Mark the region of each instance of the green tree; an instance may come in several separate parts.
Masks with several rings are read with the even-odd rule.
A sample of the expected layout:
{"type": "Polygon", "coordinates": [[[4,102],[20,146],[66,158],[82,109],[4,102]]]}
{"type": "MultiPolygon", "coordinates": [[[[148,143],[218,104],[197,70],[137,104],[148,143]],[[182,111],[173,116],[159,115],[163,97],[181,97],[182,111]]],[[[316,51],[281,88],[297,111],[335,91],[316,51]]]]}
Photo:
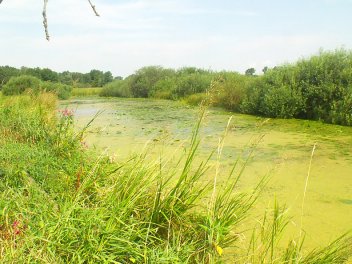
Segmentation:
{"type": "Polygon", "coordinates": [[[250,68],[245,71],[245,75],[249,76],[253,76],[254,75],[256,70],[254,68],[250,68]]]}
{"type": "Polygon", "coordinates": [[[109,71],[108,71],[104,73],[103,76],[103,85],[104,85],[113,81],[114,78],[113,77],[112,73],[109,71]]]}
{"type": "Polygon", "coordinates": [[[53,70],[46,68],[42,69],[40,71],[41,80],[46,81],[57,82],[59,81],[59,77],[58,73],[53,71],[53,70]]]}
{"type": "Polygon", "coordinates": [[[90,79],[89,83],[94,87],[102,87],[104,83],[104,74],[103,72],[99,70],[94,69],[89,72],[90,79]]]}
{"type": "Polygon", "coordinates": [[[13,67],[7,66],[1,66],[0,69],[0,90],[4,84],[5,85],[8,81],[9,81],[11,77],[18,76],[20,72],[19,70],[13,67]]]}
{"type": "Polygon", "coordinates": [[[41,80],[33,76],[27,75],[21,75],[23,76],[11,77],[10,79],[7,83],[7,84],[3,86],[2,93],[5,95],[17,95],[21,94],[27,90],[29,89],[35,92],[39,92],[40,88],[41,80]]]}
{"type": "Polygon", "coordinates": [[[149,67],[144,67],[140,69],[134,74],[130,77],[131,82],[130,83],[130,89],[134,97],[149,97],[150,93],[155,92],[155,86],[157,82],[170,76],[174,75],[174,71],[169,69],[165,69],[160,66],[147,66],[149,67]]]}

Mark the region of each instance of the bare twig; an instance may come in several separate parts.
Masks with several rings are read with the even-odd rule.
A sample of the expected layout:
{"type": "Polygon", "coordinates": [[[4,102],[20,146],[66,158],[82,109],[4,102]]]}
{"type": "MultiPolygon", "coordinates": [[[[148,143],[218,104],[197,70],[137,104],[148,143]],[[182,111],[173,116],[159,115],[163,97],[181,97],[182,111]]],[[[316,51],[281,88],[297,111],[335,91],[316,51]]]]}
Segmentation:
{"type": "MultiPolygon", "coordinates": [[[[42,13],[43,19],[43,24],[45,32],[46,39],[49,41],[50,39],[48,28],[47,12],[47,8],[48,0],[44,0],[44,4],[42,13]]],[[[94,13],[96,16],[100,16],[97,11],[95,5],[92,4],[91,0],[88,0],[89,3],[92,8],[94,13]]],[[[0,0],[0,5],[3,1],[4,0],[0,0]]]]}
{"type": "MultiPolygon", "coordinates": [[[[96,10],[95,4],[94,6],[91,1],[92,0],[88,0],[88,1],[92,8],[94,13],[95,13],[96,16],[100,16],[96,10]]],[[[3,0],[0,0],[1,1],[3,0]]]]}
{"type": "Polygon", "coordinates": [[[46,38],[49,42],[50,39],[48,29],[47,17],[46,12],[48,0],[44,0],[43,13],[42,11],[43,19],[43,24],[45,31],[46,38]]]}

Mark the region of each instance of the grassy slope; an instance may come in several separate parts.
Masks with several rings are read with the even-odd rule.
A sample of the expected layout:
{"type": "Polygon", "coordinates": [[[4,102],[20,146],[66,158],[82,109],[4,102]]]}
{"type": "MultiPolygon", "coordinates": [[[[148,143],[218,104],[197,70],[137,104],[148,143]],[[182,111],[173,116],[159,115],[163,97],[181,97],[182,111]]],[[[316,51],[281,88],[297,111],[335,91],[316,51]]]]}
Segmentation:
{"type": "Polygon", "coordinates": [[[230,260],[240,263],[252,262],[283,263],[343,263],[351,252],[348,238],[344,237],[322,250],[304,254],[299,243],[289,245],[286,250],[277,248],[277,243],[286,223],[285,210],[277,205],[264,219],[261,226],[254,230],[252,239],[240,241],[238,228],[257,198],[260,187],[254,187],[251,193],[239,193],[236,185],[239,175],[230,175],[226,187],[221,190],[216,189],[212,182],[202,185],[198,183],[207,167],[206,162],[196,167],[192,162],[198,146],[197,126],[191,140],[187,155],[181,159],[177,169],[170,169],[165,161],[151,161],[146,153],[133,157],[127,164],[111,163],[108,156],[92,153],[84,148],[84,133],[74,133],[71,113],[67,111],[56,114],[56,99],[51,95],[45,94],[35,98],[23,97],[0,98],[0,261],[6,263],[22,262],[35,263],[193,263],[211,263],[230,260]],[[223,251],[234,246],[247,247],[249,250],[223,251]],[[206,209],[201,199],[205,197],[212,197],[206,209]]]}

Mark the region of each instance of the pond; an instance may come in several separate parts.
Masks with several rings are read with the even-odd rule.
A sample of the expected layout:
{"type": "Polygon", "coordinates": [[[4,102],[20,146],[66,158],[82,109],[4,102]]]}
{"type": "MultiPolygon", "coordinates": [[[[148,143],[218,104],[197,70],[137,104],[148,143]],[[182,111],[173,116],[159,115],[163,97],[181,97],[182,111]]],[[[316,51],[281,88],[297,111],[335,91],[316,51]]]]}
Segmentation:
{"type": "MultiPolygon", "coordinates": [[[[289,227],[289,234],[293,237],[298,234],[301,222],[303,196],[313,148],[315,145],[304,203],[303,228],[307,233],[306,244],[309,248],[326,244],[341,234],[352,229],[352,128],[325,124],[319,122],[300,120],[265,119],[252,116],[230,113],[220,109],[210,108],[207,112],[202,124],[200,136],[201,142],[197,157],[198,161],[206,159],[211,152],[216,149],[231,116],[232,117],[222,152],[220,176],[226,175],[239,155],[246,155],[252,142],[259,141],[254,153],[244,172],[240,185],[244,189],[249,189],[263,177],[269,174],[270,180],[257,204],[251,217],[253,221],[263,215],[265,208],[272,207],[275,199],[288,208],[288,214],[293,217],[289,227]]],[[[190,107],[178,102],[158,100],[130,99],[106,99],[94,98],[73,100],[62,102],[60,107],[74,109],[77,129],[81,128],[91,120],[95,114],[99,113],[89,130],[86,140],[88,145],[95,148],[100,152],[104,152],[118,160],[126,160],[132,153],[139,153],[144,149],[148,149],[148,153],[156,159],[160,156],[169,156],[171,160],[178,155],[183,155],[191,136],[198,117],[199,109],[195,107],[190,107]]],[[[217,155],[213,155],[210,164],[214,164],[217,155]]],[[[214,174],[210,172],[207,177],[211,178],[214,174]]]]}

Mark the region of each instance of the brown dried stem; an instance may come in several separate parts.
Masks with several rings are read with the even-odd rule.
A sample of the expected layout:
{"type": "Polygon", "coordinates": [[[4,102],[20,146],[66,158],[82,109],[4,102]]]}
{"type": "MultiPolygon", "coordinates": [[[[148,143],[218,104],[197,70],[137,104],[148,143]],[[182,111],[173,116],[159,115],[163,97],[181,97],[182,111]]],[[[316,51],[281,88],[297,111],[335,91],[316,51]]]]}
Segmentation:
{"type": "Polygon", "coordinates": [[[89,3],[92,8],[94,13],[95,13],[96,16],[100,16],[97,11],[95,5],[92,4],[91,0],[88,0],[89,3]]]}
{"type": "MultiPolygon", "coordinates": [[[[45,32],[46,39],[49,41],[50,39],[48,28],[47,12],[47,8],[48,0],[44,0],[44,4],[42,13],[43,19],[43,24],[45,32]]],[[[95,5],[92,4],[91,0],[88,0],[88,1],[94,12],[96,16],[100,16],[97,11],[95,5]]],[[[4,0],[0,0],[0,5],[3,1],[4,0]]]]}
{"type": "Polygon", "coordinates": [[[48,0],[44,0],[43,13],[42,11],[43,19],[43,24],[45,31],[46,38],[49,42],[50,39],[48,29],[47,17],[46,13],[48,0]]]}

